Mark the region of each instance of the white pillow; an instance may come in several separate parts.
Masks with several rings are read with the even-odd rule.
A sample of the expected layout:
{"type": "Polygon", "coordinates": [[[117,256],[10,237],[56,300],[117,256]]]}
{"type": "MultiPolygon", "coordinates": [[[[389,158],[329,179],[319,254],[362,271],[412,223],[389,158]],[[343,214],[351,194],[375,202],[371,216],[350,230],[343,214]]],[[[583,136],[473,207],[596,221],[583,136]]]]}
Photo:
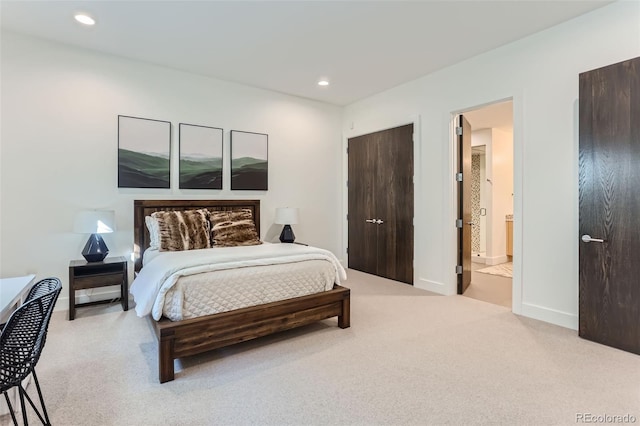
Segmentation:
{"type": "Polygon", "coordinates": [[[150,238],[150,244],[149,248],[151,249],[158,250],[160,245],[159,240],[160,242],[160,234],[158,220],[150,216],[145,216],[145,222],[149,232],[150,238]]]}

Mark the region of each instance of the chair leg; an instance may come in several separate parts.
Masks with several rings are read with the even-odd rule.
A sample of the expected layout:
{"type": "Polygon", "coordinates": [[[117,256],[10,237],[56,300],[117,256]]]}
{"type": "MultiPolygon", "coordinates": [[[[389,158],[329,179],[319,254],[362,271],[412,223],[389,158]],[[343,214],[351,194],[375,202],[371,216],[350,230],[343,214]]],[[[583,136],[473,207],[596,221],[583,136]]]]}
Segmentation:
{"type": "Polygon", "coordinates": [[[14,413],[13,408],[8,395],[6,391],[3,393],[5,397],[14,425],[14,426],[18,426],[17,420],[14,413]]]}
{"type": "MultiPolygon", "coordinates": [[[[51,425],[48,415],[43,397],[37,376],[34,368],[32,371],[32,373],[37,390],[44,417],[43,423],[46,425],[51,425]]],[[[42,416],[41,419],[42,421],[42,416]]]]}
{"type": "Polygon", "coordinates": [[[22,413],[24,426],[28,426],[28,420],[26,412],[26,408],[24,400],[24,391],[21,385],[18,385],[18,389],[20,398],[22,413]]]}
{"type": "Polygon", "coordinates": [[[28,402],[40,420],[43,425],[48,425],[48,424],[42,416],[35,404],[29,395],[24,388],[20,385],[20,388],[28,402]]]}
{"type": "MultiPolygon", "coordinates": [[[[38,394],[42,411],[42,415],[32,399],[20,383],[17,387],[19,393],[24,425],[28,426],[28,420],[26,410],[25,398],[44,426],[51,426],[51,424],[48,415],[39,383],[35,370],[32,370],[32,373],[38,394]]],[[[10,400],[6,392],[4,392],[5,397],[15,426],[18,425],[10,400]]]]}

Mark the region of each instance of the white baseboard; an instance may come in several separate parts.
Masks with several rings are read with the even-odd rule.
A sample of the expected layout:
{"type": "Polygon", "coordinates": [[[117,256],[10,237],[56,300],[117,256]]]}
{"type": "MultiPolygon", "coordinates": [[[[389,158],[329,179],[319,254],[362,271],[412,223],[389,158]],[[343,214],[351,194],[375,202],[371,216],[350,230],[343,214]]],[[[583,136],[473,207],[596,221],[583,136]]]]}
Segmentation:
{"type": "Polygon", "coordinates": [[[430,291],[438,294],[447,295],[451,295],[448,290],[446,285],[442,283],[429,280],[422,278],[418,278],[414,283],[414,287],[424,290],[430,291]]]}
{"type": "Polygon", "coordinates": [[[485,257],[477,256],[473,256],[472,254],[471,261],[474,263],[482,264],[486,264],[486,259],[485,257]]]}
{"type": "MultiPolygon", "coordinates": [[[[114,290],[104,290],[100,289],[99,291],[94,290],[91,294],[82,294],[78,291],[76,294],[76,304],[119,298],[120,296],[120,287],[116,286],[114,290]]],[[[63,296],[62,294],[58,299],[54,309],[54,311],[61,311],[69,309],[69,299],[68,294],[63,296]]]]}
{"type": "Polygon", "coordinates": [[[543,321],[574,330],[578,330],[578,317],[577,315],[564,312],[528,303],[522,303],[521,315],[527,317],[543,321]]]}
{"type": "Polygon", "coordinates": [[[502,255],[500,256],[490,257],[486,257],[485,263],[488,265],[495,265],[505,263],[508,261],[508,257],[506,255],[502,255]]]}

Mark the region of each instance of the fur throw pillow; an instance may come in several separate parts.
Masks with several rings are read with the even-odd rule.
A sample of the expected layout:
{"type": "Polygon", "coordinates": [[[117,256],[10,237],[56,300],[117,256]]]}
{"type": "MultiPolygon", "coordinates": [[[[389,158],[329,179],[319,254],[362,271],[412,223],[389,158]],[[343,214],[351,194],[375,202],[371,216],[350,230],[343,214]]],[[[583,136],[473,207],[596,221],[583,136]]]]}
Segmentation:
{"type": "Polygon", "coordinates": [[[151,216],[157,220],[159,231],[159,251],[177,251],[210,248],[210,224],[208,218],[208,212],[205,208],[200,210],[168,211],[154,212],[151,216]]]}
{"type": "Polygon", "coordinates": [[[212,236],[213,246],[226,247],[239,246],[258,245],[263,243],[260,240],[254,223],[251,209],[240,209],[229,211],[210,211],[210,219],[212,227],[212,236]]]}

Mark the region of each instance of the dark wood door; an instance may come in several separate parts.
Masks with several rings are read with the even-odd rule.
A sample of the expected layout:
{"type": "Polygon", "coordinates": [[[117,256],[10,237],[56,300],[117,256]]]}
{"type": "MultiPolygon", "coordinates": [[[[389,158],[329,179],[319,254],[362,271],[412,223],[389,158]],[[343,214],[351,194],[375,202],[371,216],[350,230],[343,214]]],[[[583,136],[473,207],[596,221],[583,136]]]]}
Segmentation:
{"type": "Polygon", "coordinates": [[[403,126],[350,139],[349,144],[349,267],[405,283],[413,284],[413,248],[414,244],[413,225],[414,206],[413,179],[413,124],[403,126]]]}
{"type": "Polygon", "coordinates": [[[369,137],[366,135],[348,140],[348,262],[349,268],[372,274],[377,274],[377,227],[373,221],[376,209],[375,200],[375,178],[377,170],[377,145],[371,142],[369,137]]]}
{"type": "Polygon", "coordinates": [[[579,335],[583,338],[635,353],[640,354],[640,262],[638,256],[640,252],[640,141],[640,58],[631,60],[580,74],[579,83],[579,233],[581,237],[579,244],[579,335]]]}
{"type": "Polygon", "coordinates": [[[471,247],[472,229],[473,225],[472,220],[471,193],[471,183],[472,179],[471,172],[472,153],[471,144],[471,126],[464,116],[460,115],[458,121],[457,131],[458,139],[458,173],[462,173],[462,181],[458,183],[458,217],[461,221],[458,231],[458,265],[462,265],[462,271],[458,276],[458,293],[462,295],[471,283],[471,247]]]}

